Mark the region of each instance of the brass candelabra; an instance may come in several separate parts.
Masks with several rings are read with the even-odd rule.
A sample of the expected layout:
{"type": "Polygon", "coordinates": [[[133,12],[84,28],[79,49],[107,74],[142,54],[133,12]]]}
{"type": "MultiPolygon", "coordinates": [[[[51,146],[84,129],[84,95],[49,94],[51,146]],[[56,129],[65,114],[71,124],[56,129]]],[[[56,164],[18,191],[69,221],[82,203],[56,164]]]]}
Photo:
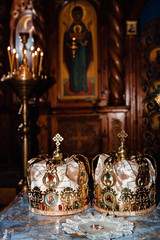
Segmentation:
{"type": "Polygon", "coordinates": [[[21,32],[20,35],[21,41],[23,45],[23,49],[22,50],[23,54],[22,63],[19,68],[19,57],[16,53],[16,49],[13,50],[11,55],[11,49],[12,48],[8,47],[8,54],[10,66],[10,71],[7,76],[5,74],[1,80],[1,81],[7,84],[14,92],[19,98],[21,102],[22,106],[22,112],[23,124],[22,128],[23,144],[23,179],[21,187],[22,189],[22,193],[25,194],[27,193],[27,180],[26,171],[28,159],[28,137],[29,133],[28,116],[28,100],[36,93],[40,90],[42,92],[43,86],[46,91],[46,87],[45,85],[47,81],[47,76],[41,75],[42,69],[43,52],[40,52],[40,48],[33,52],[33,46],[31,49],[31,53],[30,60],[32,61],[27,62],[27,51],[26,44],[28,40],[29,34],[21,32]]]}

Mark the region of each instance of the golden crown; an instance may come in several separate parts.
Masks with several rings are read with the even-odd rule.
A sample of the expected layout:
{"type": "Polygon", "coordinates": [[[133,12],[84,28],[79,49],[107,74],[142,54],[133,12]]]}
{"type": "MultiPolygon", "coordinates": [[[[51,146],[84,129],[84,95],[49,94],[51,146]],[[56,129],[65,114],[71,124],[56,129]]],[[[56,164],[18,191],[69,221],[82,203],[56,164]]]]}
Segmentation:
{"type": "Polygon", "coordinates": [[[142,214],[152,211],[156,206],[156,186],[157,168],[155,160],[149,155],[144,155],[137,152],[135,153],[131,153],[128,157],[127,150],[124,145],[125,138],[128,136],[123,129],[118,135],[121,141],[121,144],[117,152],[109,152],[105,154],[100,154],[95,157],[92,161],[92,167],[94,183],[94,206],[95,210],[104,213],[113,214],[121,216],[126,216],[142,214]]]}
{"type": "Polygon", "coordinates": [[[88,194],[89,192],[88,182],[90,171],[90,167],[88,159],[84,156],[80,154],[70,156],[72,157],[65,156],[61,153],[59,148],[60,144],[64,139],[58,133],[53,139],[56,145],[56,149],[53,154],[52,158],[45,154],[39,156],[28,161],[27,173],[27,177],[29,190],[29,205],[30,211],[41,214],[46,215],[67,215],[77,213],[83,211],[89,207],[90,207],[90,203],[88,194]]]}

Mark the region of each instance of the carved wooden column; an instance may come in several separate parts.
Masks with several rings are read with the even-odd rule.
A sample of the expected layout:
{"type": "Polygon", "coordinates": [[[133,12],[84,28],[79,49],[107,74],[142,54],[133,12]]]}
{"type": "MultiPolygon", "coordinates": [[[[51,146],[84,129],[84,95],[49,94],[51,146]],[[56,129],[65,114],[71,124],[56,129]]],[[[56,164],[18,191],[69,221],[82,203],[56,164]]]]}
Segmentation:
{"type": "Polygon", "coordinates": [[[124,93],[123,69],[123,25],[122,27],[123,22],[122,1],[123,0],[112,0],[110,1],[109,20],[109,25],[110,29],[109,30],[109,70],[110,74],[109,81],[109,89],[110,93],[109,98],[109,105],[111,105],[116,106],[114,105],[120,106],[124,105],[124,101],[123,97],[124,93]]]}

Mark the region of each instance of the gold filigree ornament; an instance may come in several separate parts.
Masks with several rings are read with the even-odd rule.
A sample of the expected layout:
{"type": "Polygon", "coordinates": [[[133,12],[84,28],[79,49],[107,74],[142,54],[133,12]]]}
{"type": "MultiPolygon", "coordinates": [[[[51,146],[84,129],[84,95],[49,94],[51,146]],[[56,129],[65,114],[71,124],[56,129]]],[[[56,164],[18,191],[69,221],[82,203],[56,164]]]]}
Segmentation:
{"type": "Polygon", "coordinates": [[[90,167],[88,159],[84,156],[80,154],[69,156],[61,153],[59,148],[60,144],[64,139],[57,133],[53,140],[56,146],[56,149],[53,154],[52,158],[45,154],[41,154],[36,158],[29,160],[27,170],[28,174],[29,196],[29,207],[31,211],[37,213],[45,215],[66,215],[78,213],[83,211],[90,207],[89,194],[89,188],[88,183],[90,171],[90,167]]]}
{"type": "Polygon", "coordinates": [[[146,209],[150,207],[152,204],[150,203],[149,196],[150,190],[145,188],[141,188],[137,189],[135,196],[135,200],[137,207],[136,211],[137,209],[137,211],[141,211],[146,209]]]}
{"type": "Polygon", "coordinates": [[[81,186],[88,181],[88,177],[87,173],[85,169],[84,163],[82,162],[78,162],[79,167],[78,178],[78,184],[81,186]]]}
{"type": "Polygon", "coordinates": [[[113,169],[114,160],[115,156],[114,154],[110,154],[112,155],[108,157],[107,158],[104,163],[104,169],[101,176],[101,180],[104,185],[109,188],[113,187],[115,184],[116,180],[114,176],[113,169]]]}
{"type": "Polygon", "coordinates": [[[95,197],[94,202],[98,207],[101,203],[102,201],[102,197],[101,186],[100,188],[99,184],[96,184],[94,187],[94,195],[95,197]]]}
{"type": "Polygon", "coordinates": [[[117,152],[108,152],[105,154],[103,153],[96,156],[92,161],[92,171],[94,183],[94,209],[102,213],[106,213],[111,215],[124,216],[131,216],[143,214],[150,212],[156,208],[156,187],[157,169],[157,165],[155,160],[152,156],[145,154],[141,154],[137,152],[131,152],[127,155],[127,151],[124,145],[125,137],[126,139],[127,135],[123,129],[118,135],[121,141],[121,144],[117,152]]]}
{"type": "Polygon", "coordinates": [[[139,165],[138,173],[136,179],[136,184],[138,187],[142,187],[142,188],[148,185],[150,180],[149,167],[149,166],[148,162],[144,159],[143,159],[142,155],[139,154],[138,159],[137,157],[137,161],[139,165]]]}
{"type": "Polygon", "coordinates": [[[77,190],[76,192],[73,188],[67,187],[68,188],[64,188],[63,191],[62,190],[60,197],[61,195],[61,200],[63,207],[64,210],[71,210],[75,208],[76,206],[76,200],[78,199],[78,195],[77,190]]]}
{"type": "Polygon", "coordinates": [[[125,188],[121,190],[121,194],[120,199],[122,202],[126,204],[131,204],[129,203],[133,202],[134,198],[134,194],[132,190],[128,188],[125,188]]]}
{"type": "Polygon", "coordinates": [[[50,189],[53,188],[57,187],[59,183],[59,178],[57,174],[57,168],[54,164],[49,162],[47,167],[47,171],[44,176],[42,180],[44,185],[48,188],[50,189]]]}
{"type": "Polygon", "coordinates": [[[132,206],[135,200],[134,196],[134,192],[130,189],[128,188],[124,188],[121,190],[121,194],[119,200],[118,198],[119,202],[119,205],[120,211],[132,211],[132,206]]]}
{"type": "Polygon", "coordinates": [[[44,197],[42,193],[38,187],[34,187],[30,193],[29,193],[31,205],[33,207],[39,209],[41,208],[41,204],[43,203],[44,199],[44,197]]]}
{"type": "Polygon", "coordinates": [[[113,172],[111,168],[107,168],[109,167],[107,166],[106,165],[102,173],[101,178],[102,183],[106,186],[110,188],[114,186],[116,181],[115,177],[114,176],[113,172]]]}

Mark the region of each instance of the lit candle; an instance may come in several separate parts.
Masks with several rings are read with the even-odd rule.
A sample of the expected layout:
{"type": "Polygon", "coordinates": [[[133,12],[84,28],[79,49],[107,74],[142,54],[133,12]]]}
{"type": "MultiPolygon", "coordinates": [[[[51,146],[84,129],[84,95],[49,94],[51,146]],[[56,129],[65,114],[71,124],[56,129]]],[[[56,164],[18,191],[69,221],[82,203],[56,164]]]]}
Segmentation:
{"type": "Polygon", "coordinates": [[[10,68],[10,72],[11,70],[12,67],[10,66],[12,65],[11,58],[11,49],[9,45],[7,49],[8,53],[9,62],[10,68]]]}
{"type": "Polygon", "coordinates": [[[37,51],[37,56],[39,57],[40,52],[40,48],[38,46],[37,51]]]}
{"type": "Polygon", "coordinates": [[[27,50],[25,48],[24,53],[24,64],[26,68],[27,66],[27,59],[26,54],[27,56],[27,50]]]}
{"type": "Polygon", "coordinates": [[[38,73],[38,69],[40,58],[40,47],[38,47],[37,50],[37,75],[38,73]]]}
{"type": "Polygon", "coordinates": [[[41,52],[40,57],[39,70],[38,75],[39,77],[42,69],[42,64],[43,56],[43,52],[41,52]]]}
{"type": "Polygon", "coordinates": [[[38,61],[37,56],[37,51],[35,51],[34,56],[35,61],[34,59],[35,63],[35,67],[34,65],[35,73],[36,75],[37,73],[37,59],[38,61]]]}
{"type": "Polygon", "coordinates": [[[34,46],[31,46],[30,52],[31,51],[29,62],[29,69],[31,66],[31,62],[32,54],[34,50],[34,46]]]}
{"type": "Polygon", "coordinates": [[[33,76],[35,73],[35,55],[36,54],[32,53],[32,68],[33,76]]]}
{"type": "Polygon", "coordinates": [[[13,49],[12,58],[11,71],[11,75],[14,69],[15,63],[15,59],[16,49],[15,48],[13,49]]]}
{"type": "Polygon", "coordinates": [[[18,72],[19,69],[19,54],[17,52],[16,57],[16,68],[18,72]]]}

